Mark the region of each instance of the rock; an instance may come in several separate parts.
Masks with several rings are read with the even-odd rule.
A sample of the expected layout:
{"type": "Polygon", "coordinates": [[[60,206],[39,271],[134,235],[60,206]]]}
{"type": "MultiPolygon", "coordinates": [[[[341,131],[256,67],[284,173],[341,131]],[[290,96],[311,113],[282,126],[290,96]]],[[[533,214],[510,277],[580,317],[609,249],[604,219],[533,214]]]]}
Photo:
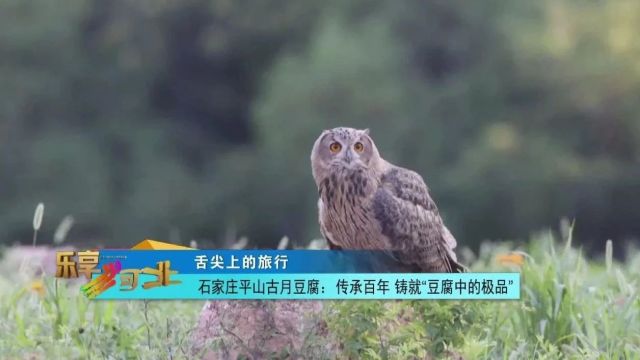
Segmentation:
{"type": "Polygon", "coordinates": [[[203,354],[205,359],[236,359],[243,356],[250,359],[275,358],[285,357],[290,359],[316,358],[321,354],[334,353],[335,345],[331,340],[321,316],[323,305],[321,301],[300,301],[278,300],[261,301],[251,300],[219,300],[207,302],[202,310],[198,325],[193,335],[194,353],[203,354]]]}

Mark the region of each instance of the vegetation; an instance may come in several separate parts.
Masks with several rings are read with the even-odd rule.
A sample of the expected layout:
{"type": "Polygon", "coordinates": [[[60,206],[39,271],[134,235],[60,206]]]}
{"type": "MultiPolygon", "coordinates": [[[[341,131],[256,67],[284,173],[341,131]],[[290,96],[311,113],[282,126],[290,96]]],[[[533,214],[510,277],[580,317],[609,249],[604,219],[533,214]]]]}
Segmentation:
{"type": "Polygon", "coordinates": [[[202,1],[69,0],[62,7],[45,0],[0,1],[0,210],[0,242],[29,244],[31,231],[24,222],[36,200],[45,202],[49,210],[42,229],[49,232],[69,212],[76,220],[68,241],[125,246],[146,237],[187,243],[192,239],[218,247],[226,237],[248,236],[252,246],[271,246],[285,234],[297,245],[320,236],[316,222],[315,191],[308,158],[313,140],[325,128],[342,125],[370,128],[385,158],[424,174],[455,236],[476,251],[483,239],[516,239],[565,217],[579,219],[575,237],[590,251],[604,248],[603,239],[612,238],[620,254],[626,239],[640,236],[640,192],[638,188],[640,152],[639,51],[640,3],[629,1],[381,1],[375,0],[337,1],[202,1]]]}
{"type": "MultiPolygon", "coordinates": [[[[371,358],[424,358],[426,354],[446,357],[456,354],[466,359],[518,359],[525,358],[548,359],[635,359],[640,352],[640,328],[634,324],[640,314],[640,300],[637,293],[639,276],[636,269],[640,256],[637,252],[630,257],[627,264],[612,264],[610,257],[607,261],[611,266],[585,260],[580,251],[563,244],[556,244],[551,236],[539,236],[531,240],[525,262],[520,270],[522,275],[521,301],[434,302],[426,301],[392,303],[388,309],[383,304],[362,302],[356,305],[348,302],[335,304],[337,316],[333,317],[334,331],[348,340],[346,349],[352,354],[365,353],[371,358]],[[409,313],[413,315],[404,318],[397,315],[409,313]],[[389,331],[389,324],[393,324],[394,331],[389,331]]],[[[472,266],[472,271],[491,271],[506,270],[493,264],[494,255],[505,252],[508,247],[485,244],[479,257],[472,266]]]]}
{"type": "MultiPolygon", "coordinates": [[[[492,359],[538,358],[543,359],[636,359],[640,353],[640,298],[638,294],[640,275],[640,252],[630,252],[626,262],[615,262],[609,250],[604,261],[590,261],[566,239],[557,243],[550,233],[533,237],[523,253],[526,259],[522,266],[496,263],[496,256],[512,250],[509,244],[484,244],[476,258],[467,250],[466,255],[472,271],[522,271],[522,298],[518,301],[338,301],[328,302],[324,316],[331,334],[341,342],[342,351],[336,354],[319,353],[312,355],[333,358],[401,359],[433,357],[437,358],[492,359]]],[[[34,282],[27,277],[6,273],[0,275],[0,333],[0,352],[3,358],[175,358],[198,358],[198,354],[191,354],[191,334],[203,303],[198,301],[90,301],[80,294],[78,286],[46,276],[34,282]]],[[[320,338],[312,349],[321,349],[324,339],[320,338]]]]}

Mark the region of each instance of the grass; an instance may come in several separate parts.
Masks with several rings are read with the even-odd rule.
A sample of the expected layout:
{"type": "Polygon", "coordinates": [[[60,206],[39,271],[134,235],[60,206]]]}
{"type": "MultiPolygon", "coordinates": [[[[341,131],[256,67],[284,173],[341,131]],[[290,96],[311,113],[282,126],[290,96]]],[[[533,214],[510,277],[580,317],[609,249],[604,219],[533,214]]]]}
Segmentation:
{"type": "MultiPolygon", "coordinates": [[[[394,359],[462,357],[466,359],[640,359],[640,300],[638,295],[640,272],[640,252],[631,252],[624,263],[612,260],[610,245],[606,246],[605,259],[590,260],[572,246],[570,236],[560,241],[547,233],[533,237],[525,249],[513,249],[509,244],[484,244],[477,256],[466,255],[471,271],[509,271],[511,266],[522,272],[522,299],[518,301],[360,301],[330,302],[325,315],[330,331],[342,342],[342,353],[325,355],[342,358],[394,359]],[[500,265],[495,261],[496,256],[514,250],[521,250],[526,255],[524,265],[500,265]]],[[[203,302],[197,301],[89,301],[79,294],[78,286],[46,276],[35,283],[31,277],[0,273],[0,359],[47,358],[180,359],[191,357],[189,339],[203,302]]]]}
{"type": "MultiPolygon", "coordinates": [[[[638,296],[638,280],[640,276],[640,254],[634,252],[625,263],[614,263],[609,250],[604,263],[588,260],[577,250],[571,247],[569,240],[560,245],[550,234],[536,236],[530,243],[525,262],[520,270],[522,274],[522,301],[412,302],[396,302],[386,306],[364,302],[356,304],[346,302],[334,305],[333,328],[339,338],[349,338],[346,350],[353,356],[364,353],[371,358],[424,358],[427,354],[442,357],[461,355],[466,359],[519,359],[526,358],[549,359],[640,359],[640,300],[638,296]],[[398,320],[401,313],[411,313],[407,321],[398,320]]],[[[498,246],[486,244],[470,268],[473,272],[506,270],[492,261],[496,254],[508,251],[506,245],[498,246]]]]}

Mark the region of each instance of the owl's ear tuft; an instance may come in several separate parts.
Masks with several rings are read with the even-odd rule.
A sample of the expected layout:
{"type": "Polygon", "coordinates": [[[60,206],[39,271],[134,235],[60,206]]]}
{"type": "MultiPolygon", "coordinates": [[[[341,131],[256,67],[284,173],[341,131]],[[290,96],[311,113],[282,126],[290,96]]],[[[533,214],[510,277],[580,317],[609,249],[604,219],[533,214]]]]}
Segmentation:
{"type": "Polygon", "coordinates": [[[321,142],[325,137],[331,133],[331,131],[329,130],[323,130],[317,140],[317,142],[321,142]]]}
{"type": "Polygon", "coordinates": [[[369,135],[370,134],[370,130],[371,129],[367,128],[362,131],[365,135],[369,135]]]}

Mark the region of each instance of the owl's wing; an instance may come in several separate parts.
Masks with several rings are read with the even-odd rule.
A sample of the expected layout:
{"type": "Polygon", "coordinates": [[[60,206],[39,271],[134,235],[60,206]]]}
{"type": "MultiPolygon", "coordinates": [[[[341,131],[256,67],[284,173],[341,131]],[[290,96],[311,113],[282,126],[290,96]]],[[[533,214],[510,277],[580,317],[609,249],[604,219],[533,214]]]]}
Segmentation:
{"type": "Polygon", "coordinates": [[[381,226],[382,233],[391,240],[395,257],[401,262],[411,266],[416,266],[424,272],[456,272],[464,270],[458,262],[453,250],[456,246],[456,240],[444,225],[435,204],[429,195],[427,187],[420,175],[410,170],[397,167],[393,167],[383,175],[380,186],[373,197],[373,207],[375,215],[381,226]]]}

